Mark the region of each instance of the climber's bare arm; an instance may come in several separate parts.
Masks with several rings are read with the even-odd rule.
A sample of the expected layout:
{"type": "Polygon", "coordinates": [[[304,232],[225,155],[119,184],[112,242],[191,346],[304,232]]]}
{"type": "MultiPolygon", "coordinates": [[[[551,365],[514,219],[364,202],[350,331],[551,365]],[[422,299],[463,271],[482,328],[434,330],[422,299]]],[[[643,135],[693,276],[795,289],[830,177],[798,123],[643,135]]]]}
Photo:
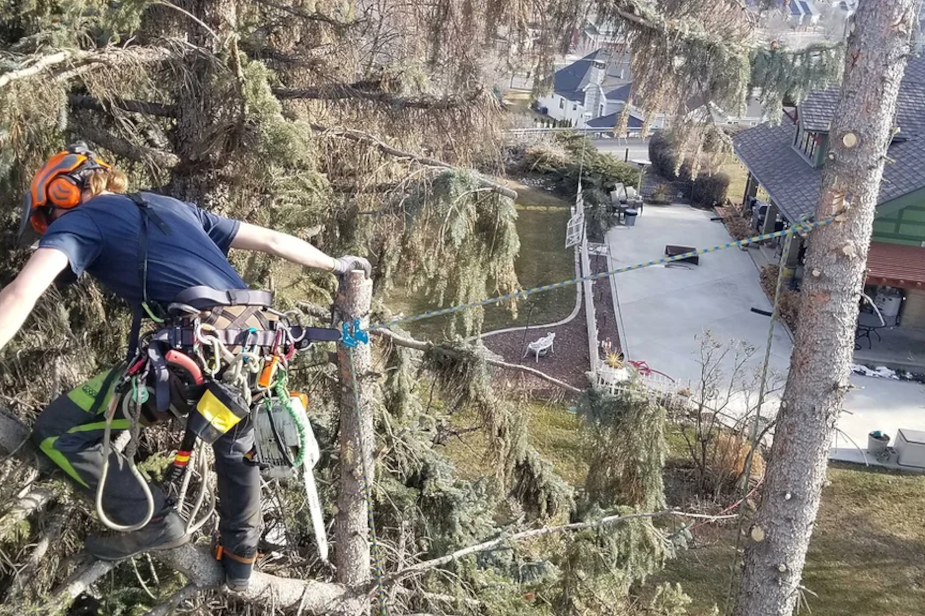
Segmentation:
{"type": "Polygon", "coordinates": [[[267,253],[297,264],[330,272],[335,269],[335,260],[305,241],[293,236],[247,223],[241,222],[239,229],[231,244],[233,248],[256,251],[267,253]]]}
{"type": "Polygon", "coordinates": [[[36,250],[14,281],[0,291],[0,350],[4,347],[18,331],[32,310],[36,302],[68,264],[67,256],[62,252],[53,248],[41,248],[36,250]]]}

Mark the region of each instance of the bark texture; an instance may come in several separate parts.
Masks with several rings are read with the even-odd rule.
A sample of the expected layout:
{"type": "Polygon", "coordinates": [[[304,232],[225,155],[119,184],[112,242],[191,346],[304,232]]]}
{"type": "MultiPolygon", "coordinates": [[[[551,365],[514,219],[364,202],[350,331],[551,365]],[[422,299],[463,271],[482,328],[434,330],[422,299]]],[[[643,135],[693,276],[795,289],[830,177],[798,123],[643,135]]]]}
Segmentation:
{"type": "Polygon", "coordinates": [[[801,591],[801,577],[826,474],[828,451],[849,381],[855,331],[873,223],[887,150],[892,135],[898,94],[917,21],[919,0],[861,0],[851,29],[842,94],[831,123],[829,152],[825,167],[816,221],[836,216],[836,223],[814,230],[809,241],[798,324],[788,380],[781,407],[766,478],[764,495],[753,523],[765,532],[761,542],[750,540],[745,550],[744,570],[734,611],[735,616],[788,616],[793,613],[801,591]]]}
{"type": "MultiPolygon", "coordinates": [[[[337,350],[341,389],[341,403],[339,441],[340,458],[339,462],[340,478],[334,531],[336,544],[335,557],[338,583],[359,588],[370,579],[369,510],[367,502],[365,479],[372,483],[375,479],[375,467],[372,453],[374,448],[373,393],[368,381],[371,358],[370,345],[361,343],[350,351],[341,343],[337,350]],[[354,393],[353,384],[355,377],[359,391],[354,393]]],[[[335,306],[338,321],[352,323],[354,319],[360,318],[365,330],[368,326],[368,317],[371,301],[372,281],[367,279],[363,271],[355,271],[348,274],[342,284],[335,306]]],[[[352,605],[344,605],[344,613],[359,614],[366,608],[362,599],[356,599],[352,605]]]]}

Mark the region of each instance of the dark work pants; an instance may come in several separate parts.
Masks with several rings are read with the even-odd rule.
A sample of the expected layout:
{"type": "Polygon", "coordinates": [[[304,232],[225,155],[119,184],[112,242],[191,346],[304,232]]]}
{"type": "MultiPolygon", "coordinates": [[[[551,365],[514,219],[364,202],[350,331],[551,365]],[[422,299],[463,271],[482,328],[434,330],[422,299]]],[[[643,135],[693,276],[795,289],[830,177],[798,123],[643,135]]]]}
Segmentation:
{"type": "MultiPolygon", "coordinates": [[[[43,452],[67,473],[81,493],[93,501],[102,471],[105,413],[111,393],[105,397],[97,412],[91,413],[92,405],[99,392],[105,373],[55,399],[37,418],[33,431],[33,439],[43,452]]],[[[246,418],[213,444],[218,478],[220,527],[223,549],[243,557],[255,557],[261,526],[259,467],[245,456],[255,445],[254,429],[246,418]]],[[[103,495],[103,504],[106,515],[119,524],[133,524],[141,520],[146,512],[146,501],[142,490],[122,455],[113,451],[110,455],[110,464],[103,495]]],[[[128,426],[128,421],[118,411],[110,434],[113,442],[128,426]]],[[[165,511],[165,495],[158,487],[151,485],[156,515],[165,511]]]]}

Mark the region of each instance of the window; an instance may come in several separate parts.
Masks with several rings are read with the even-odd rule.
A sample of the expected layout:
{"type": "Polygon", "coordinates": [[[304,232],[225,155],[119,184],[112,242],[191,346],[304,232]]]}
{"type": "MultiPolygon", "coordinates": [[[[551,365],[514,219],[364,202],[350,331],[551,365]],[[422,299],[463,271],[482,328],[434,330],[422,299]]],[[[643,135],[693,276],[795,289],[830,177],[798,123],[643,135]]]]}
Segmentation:
{"type": "Polygon", "coordinates": [[[794,147],[806,156],[810,161],[813,166],[816,166],[816,157],[822,141],[821,134],[805,130],[799,125],[795,138],[794,147]]]}
{"type": "Polygon", "coordinates": [[[603,116],[604,114],[605,107],[604,105],[600,105],[599,108],[599,116],[603,116]]]}
{"type": "Polygon", "coordinates": [[[577,111],[577,103],[573,103],[572,107],[572,111],[577,111]]]}
{"type": "Polygon", "coordinates": [[[565,100],[564,98],[560,98],[559,103],[559,107],[560,109],[564,109],[565,107],[565,100]]]}

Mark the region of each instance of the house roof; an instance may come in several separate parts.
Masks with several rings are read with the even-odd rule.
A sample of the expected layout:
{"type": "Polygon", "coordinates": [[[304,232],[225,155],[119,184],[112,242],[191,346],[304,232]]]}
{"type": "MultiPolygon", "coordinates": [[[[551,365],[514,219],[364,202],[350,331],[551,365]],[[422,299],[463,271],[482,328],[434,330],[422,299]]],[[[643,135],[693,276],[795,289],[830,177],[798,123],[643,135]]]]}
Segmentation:
{"type": "Polygon", "coordinates": [[[605,93],[605,97],[610,101],[629,101],[632,88],[632,81],[615,88],[605,93]]]}
{"type": "MultiPolygon", "coordinates": [[[[738,133],[733,139],[735,151],[781,211],[790,221],[815,211],[821,186],[822,168],[813,168],[792,146],[796,126],[786,118],[781,125],[774,127],[764,124],[738,133]]],[[[902,130],[889,147],[888,155],[892,163],[885,165],[878,203],[882,204],[918,190],[925,189],[925,57],[910,59],[908,76],[903,81],[897,105],[897,123],[902,130]]],[[[825,132],[839,95],[838,89],[813,93],[797,110],[807,130],[825,132]]]]}
{"type": "Polygon", "coordinates": [[[574,101],[584,101],[584,89],[591,84],[592,65],[596,62],[607,64],[611,57],[610,50],[600,49],[555,72],[553,86],[554,93],[574,101]]]}
{"type": "Polygon", "coordinates": [[[871,242],[867,264],[867,278],[868,284],[876,284],[906,288],[920,288],[925,286],[925,248],[920,247],[879,242],[871,242]]]}
{"type": "MultiPolygon", "coordinates": [[[[613,129],[617,124],[620,115],[619,112],[603,116],[600,116],[589,121],[585,124],[590,128],[602,128],[613,129]]],[[[630,112],[628,120],[628,128],[635,129],[641,128],[643,124],[643,120],[630,112]]]]}

